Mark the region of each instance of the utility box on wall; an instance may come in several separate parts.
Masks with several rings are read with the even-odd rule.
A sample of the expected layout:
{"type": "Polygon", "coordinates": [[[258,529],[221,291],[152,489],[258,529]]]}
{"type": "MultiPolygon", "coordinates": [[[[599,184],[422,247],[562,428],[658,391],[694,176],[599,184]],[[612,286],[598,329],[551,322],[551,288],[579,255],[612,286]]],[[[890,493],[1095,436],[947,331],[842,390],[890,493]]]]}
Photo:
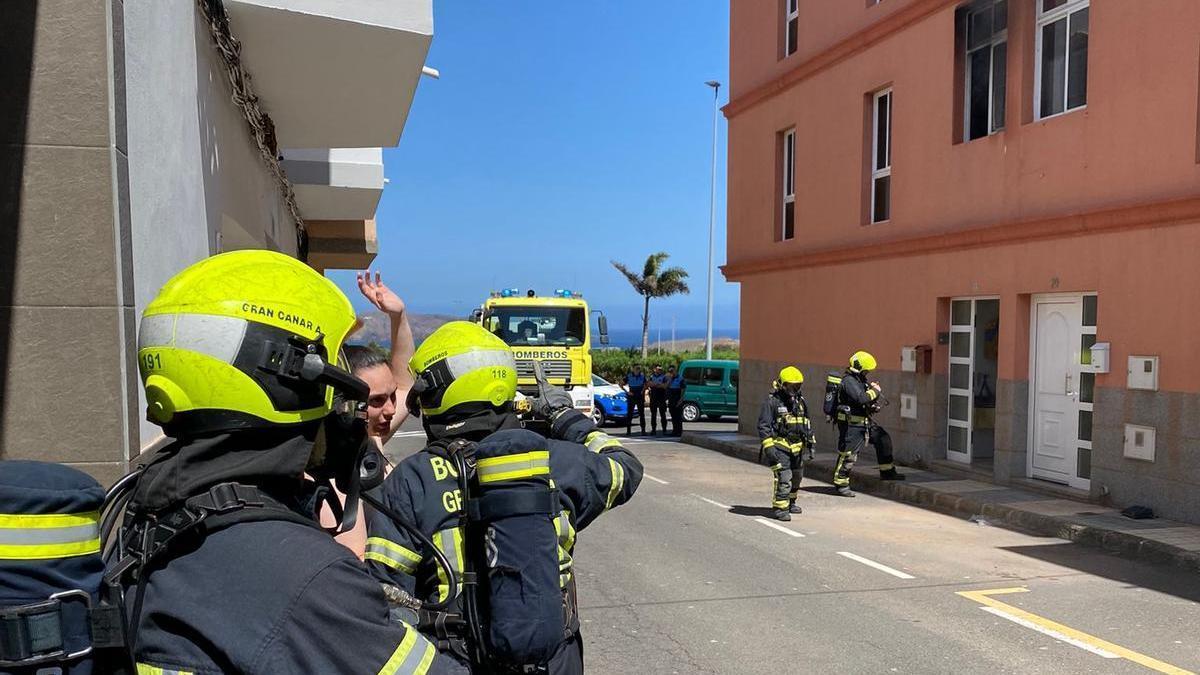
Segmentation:
{"type": "Polygon", "coordinates": [[[1138,356],[1132,355],[1128,357],[1127,382],[1127,387],[1132,390],[1158,391],[1159,357],[1155,356],[1138,356]]]}
{"type": "Polygon", "coordinates": [[[1123,455],[1127,458],[1155,462],[1156,431],[1154,427],[1126,424],[1124,432],[1124,446],[1123,455]]]}
{"type": "Polygon", "coordinates": [[[928,374],[932,369],[932,348],[927,345],[919,345],[910,347],[902,347],[901,354],[901,368],[902,372],[912,372],[928,374]]]}

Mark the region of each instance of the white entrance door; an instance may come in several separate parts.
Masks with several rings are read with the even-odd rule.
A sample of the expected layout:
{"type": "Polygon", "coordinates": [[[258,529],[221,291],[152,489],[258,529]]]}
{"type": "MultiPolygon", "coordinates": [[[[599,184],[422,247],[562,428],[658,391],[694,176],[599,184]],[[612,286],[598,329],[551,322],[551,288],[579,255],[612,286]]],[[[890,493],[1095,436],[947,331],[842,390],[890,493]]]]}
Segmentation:
{"type": "Polygon", "coordinates": [[[1032,477],[1068,484],[1076,483],[1079,410],[1080,357],[1083,310],[1082,296],[1043,296],[1034,298],[1031,361],[1032,382],[1031,387],[1031,428],[1029,468],[1032,477]]]}

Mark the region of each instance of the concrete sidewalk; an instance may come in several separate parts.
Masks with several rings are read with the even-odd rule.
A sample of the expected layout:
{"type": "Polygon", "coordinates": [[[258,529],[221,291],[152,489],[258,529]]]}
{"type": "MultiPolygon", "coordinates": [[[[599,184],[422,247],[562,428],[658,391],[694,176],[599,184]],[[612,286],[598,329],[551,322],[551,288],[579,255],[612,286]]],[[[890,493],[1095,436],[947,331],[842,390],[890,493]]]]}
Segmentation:
{"type": "MultiPolygon", "coordinates": [[[[880,481],[869,453],[863,453],[853,475],[854,490],[916,505],[963,518],[978,516],[992,524],[1039,535],[1057,537],[1127,557],[1172,565],[1200,574],[1200,527],[1163,519],[1137,520],[1125,518],[1116,510],[1089,503],[1051,497],[1045,494],[905,467],[906,481],[880,481]]],[[[682,439],[684,443],[716,451],[751,462],[758,462],[759,442],[756,437],[730,432],[685,432],[682,439]]],[[[835,455],[818,453],[809,464],[805,475],[831,481],[835,463],[835,455]]]]}

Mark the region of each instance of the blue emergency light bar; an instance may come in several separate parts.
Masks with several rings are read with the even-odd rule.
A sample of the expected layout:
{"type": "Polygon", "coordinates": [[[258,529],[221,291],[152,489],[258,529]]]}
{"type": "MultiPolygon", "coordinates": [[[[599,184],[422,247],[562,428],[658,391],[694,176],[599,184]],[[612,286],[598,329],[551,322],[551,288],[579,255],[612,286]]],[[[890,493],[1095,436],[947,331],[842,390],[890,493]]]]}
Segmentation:
{"type": "Polygon", "coordinates": [[[506,298],[515,297],[519,296],[519,289],[513,288],[509,289],[503,289],[500,294],[500,297],[506,298]]]}
{"type": "Polygon", "coordinates": [[[573,291],[566,289],[557,289],[553,292],[556,296],[564,298],[581,298],[582,294],[573,292],[573,291]]]}

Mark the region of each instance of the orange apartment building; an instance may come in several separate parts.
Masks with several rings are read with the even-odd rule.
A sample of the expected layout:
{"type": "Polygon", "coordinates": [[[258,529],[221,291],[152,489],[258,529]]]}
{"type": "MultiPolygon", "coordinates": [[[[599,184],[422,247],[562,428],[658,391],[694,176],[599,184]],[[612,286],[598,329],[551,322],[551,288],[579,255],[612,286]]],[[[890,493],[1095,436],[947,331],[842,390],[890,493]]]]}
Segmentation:
{"type": "MultiPolygon", "coordinates": [[[[728,261],[722,271],[742,288],[742,429],[751,429],[760,398],[780,367],[794,362],[806,372],[810,402],[819,399],[825,371],[841,370],[857,348],[874,352],[889,405],[878,420],[893,433],[899,461],[963,469],[1005,483],[1042,486],[1115,505],[1147,504],[1164,517],[1200,523],[1200,1],[1187,0],[735,0],[731,2],[731,96],[729,104],[728,261]]],[[[817,430],[822,451],[832,449],[835,433],[817,430]]]]}

